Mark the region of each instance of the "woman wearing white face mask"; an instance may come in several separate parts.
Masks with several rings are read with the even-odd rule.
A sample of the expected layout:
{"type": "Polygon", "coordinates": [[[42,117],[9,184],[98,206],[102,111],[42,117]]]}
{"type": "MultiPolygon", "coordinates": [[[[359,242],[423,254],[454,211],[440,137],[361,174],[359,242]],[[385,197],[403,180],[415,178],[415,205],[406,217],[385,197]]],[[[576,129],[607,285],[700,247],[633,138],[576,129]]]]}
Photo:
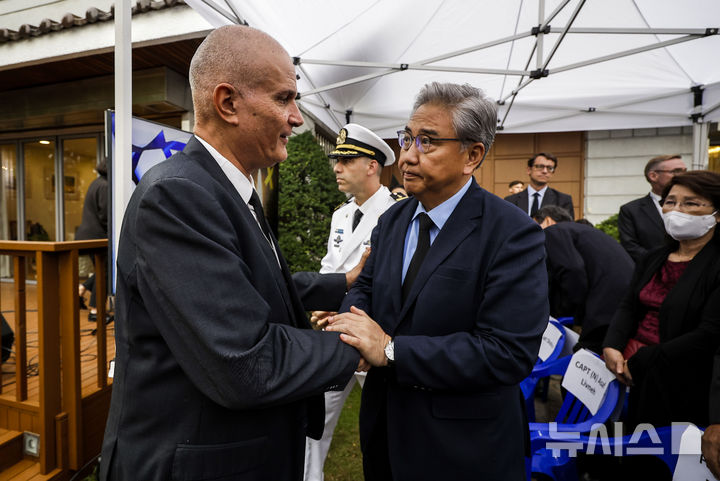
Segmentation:
{"type": "Polygon", "coordinates": [[[720,219],[720,174],[707,171],[694,171],[674,177],[663,193],[661,202],[666,230],[673,240],[668,245],[650,252],[637,264],[628,294],[616,313],[606,336],[603,353],[607,366],[621,382],[631,386],[628,421],[633,424],[645,422],[658,426],[685,421],[705,426],[708,421],[708,396],[714,354],[720,344],[720,219]]]}

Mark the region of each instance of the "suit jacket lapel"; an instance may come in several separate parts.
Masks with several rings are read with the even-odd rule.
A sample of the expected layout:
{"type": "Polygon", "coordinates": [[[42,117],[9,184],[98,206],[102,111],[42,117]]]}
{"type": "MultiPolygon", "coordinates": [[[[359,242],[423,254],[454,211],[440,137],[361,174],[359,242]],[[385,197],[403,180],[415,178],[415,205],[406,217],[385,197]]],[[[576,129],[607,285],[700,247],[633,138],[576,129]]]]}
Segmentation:
{"type": "Polygon", "coordinates": [[[529,202],[529,194],[530,196],[528,189],[527,189],[520,193],[518,207],[522,209],[523,211],[527,213],[528,212],[529,202]]]}
{"type": "MultiPolygon", "coordinates": [[[[407,199],[402,213],[398,216],[398,220],[392,224],[389,244],[390,252],[390,260],[388,263],[390,271],[390,281],[393,312],[400,313],[402,306],[402,272],[403,266],[404,244],[408,226],[417,207],[418,202],[415,198],[407,199]]],[[[396,316],[388,323],[394,325],[390,326],[391,332],[399,322],[400,316],[396,316]]]]}
{"type": "Polygon", "coordinates": [[[460,201],[435,239],[419,271],[398,318],[400,320],[404,319],[419,293],[431,276],[440,265],[470,233],[476,229],[477,223],[471,221],[481,216],[483,200],[481,190],[473,180],[469,189],[460,201]]]}
{"type": "Polygon", "coordinates": [[[656,207],[655,203],[649,193],[644,199],[646,200],[641,204],[641,208],[642,212],[650,218],[651,222],[660,228],[664,230],[664,226],[662,218],[656,207]]]}
{"type": "Polygon", "coordinates": [[[548,187],[546,191],[540,207],[543,207],[549,205],[558,205],[558,197],[556,193],[552,188],[548,187]]]}
{"type": "Polygon", "coordinates": [[[249,234],[253,236],[263,251],[269,270],[274,273],[273,278],[281,294],[291,321],[295,325],[295,316],[290,294],[289,295],[286,272],[287,267],[281,253],[276,239],[272,235],[280,263],[278,267],[274,253],[248,206],[212,156],[198,140],[193,135],[183,150],[190,158],[199,163],[216,181],[221,184],[234,200],[241,214],[246,219],[247,224],[258,228],[251,228],[249,234]]]}
{"type": "Polygon", "coordinates": [[[339,258],[338,265],[340,265],[344,263],[350,255],[354,253],[356,249],[366,237],[372,229],[371,220],[376,217],[376,209],[371,209],[365,214],[364,214],[360,222],[355,229],[346,240],[339,258]]]}

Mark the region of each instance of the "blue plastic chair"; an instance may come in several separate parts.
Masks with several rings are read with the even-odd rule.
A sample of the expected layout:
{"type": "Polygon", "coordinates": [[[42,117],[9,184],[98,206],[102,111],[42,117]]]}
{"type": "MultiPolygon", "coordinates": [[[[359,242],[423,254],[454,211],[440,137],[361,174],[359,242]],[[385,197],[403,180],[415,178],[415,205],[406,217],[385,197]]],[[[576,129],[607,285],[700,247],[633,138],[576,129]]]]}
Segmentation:
{"type": "Polygon", "coordinates": [[[558,481],[577,481],[577,472],[574,457],[570,456],[570,450],[597,455],[629,456],[642,455],[652,455],[662,460],[668,468],[671,473],[675,471],[679,458],[678,454],[673,452],[673,439],[679,439],[687,426],[683,424],[659,427],[653,431],[643,430],[638,435],[634,434],[617,437],[601,438],[584,434],[570,440],[541,440],[536,438],[532,447],[538,451],[533,457],[532,472],[541,472],[558,481]],[[551,447],[559,451],[557,458],[553,456],[552,450],[546,446],[548,442],[552,442],[551,447]],[[655,440],[653,434],[657,435],[655,440]]]}
{"type": "Polygon", "coordinates": [[[568,317],[559,317],[555,320],[559,323],[564,326],[572,326],[574,323],[574,319],[573,315],[568,317]]]}
{"type": "MultiPolygon", "coordinates": [[[[532,457],[531,462],[532,472],[542,473],[557,481],[577,481],[575,458],[570,456],[568,451],[561,451],[558,456],[554,456],[552,450],[547,447],[548,443],[568,442],[582,445],[582,440],[577,440],[575,435],[567,441],[557,438],[562,437],[562,433],[577,433],[581,435],[590,433],[594,425],[616,420],[623,402],[625,390],[619,385],[618,381],[613,379],[609,384],[604,401],[594,415],[590,413],[586,406],[571,393],[567,391],[560,410],[555,419],[556,429],[551,429],[550,423],[537,423],[531,422],[529,426],[532,457]]],[[[533,371],[532,377],[541,378],[556,374],[564,375],[572,357],[568,356],[554,361],[543,367],[533,371]]]]}
{"type": "MultiPolygon", "coordinates": [[[[566,335],[563,326],[556,321],[550,320],[549,323],[555,326],[561,332],[561,336],[552,352],[544,362],[538,358],[531,374],[519,384],[526,403],[526,409],[529,422],[535,422],[534,396],[537,384],[544,377],[535,375],[538,372],[544,372],[542,370],[558,359],[564,347],[566,339],[566,335]]],[[[544,398],[546,401],[547,395],[547,383],[545,389],[545,394],[544,398]]]]}

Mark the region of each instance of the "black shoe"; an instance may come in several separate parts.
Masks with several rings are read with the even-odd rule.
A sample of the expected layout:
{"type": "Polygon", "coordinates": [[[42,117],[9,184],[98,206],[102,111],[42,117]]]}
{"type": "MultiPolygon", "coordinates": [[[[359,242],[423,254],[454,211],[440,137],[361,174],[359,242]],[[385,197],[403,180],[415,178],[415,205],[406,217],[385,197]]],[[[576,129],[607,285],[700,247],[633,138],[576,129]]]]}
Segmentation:
{"type": "MultiPolygon", "coordinates": [[[[114,315],[108,314],[106,314],[106,319],[105,324],[107,325],[114,321],[114,315]]],[[[97,329],[93,329],[91,332],[91,335],[95,336],[97,333],[97,329]]],[[[96,319],[96,314],[95,316],[95,321],[96,319]]]]}
{"type": "Polygon", "coordinates": [[[91,322],[96,322],[97,320],[97,313],[90,312],[88,315],[88,321],[91,322]]]}
{"type": "Polygon", "coordinates": [[[79,309],[83,310],[87,310],[88,308],[86,304],[85,303],[84,298],[83,296],[79,296],[79,309]]]}

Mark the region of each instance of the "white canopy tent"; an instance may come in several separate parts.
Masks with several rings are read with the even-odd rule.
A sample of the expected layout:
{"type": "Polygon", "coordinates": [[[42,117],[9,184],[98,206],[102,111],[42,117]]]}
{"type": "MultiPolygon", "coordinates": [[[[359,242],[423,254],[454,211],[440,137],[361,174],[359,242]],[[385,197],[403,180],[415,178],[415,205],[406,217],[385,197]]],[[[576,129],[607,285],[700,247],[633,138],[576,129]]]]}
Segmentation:
{"type": "MultiPolygon", "coordinates": [[[[432,81],[466,82],[482,88],[499,103],[499,127],[505,132],[540,132],[696,125],[696,142],[707,142],[707,122],[720,120],[720,65],[716,62],[720,46],[720,1],[712,0],[507,0],[503,2],[486,0],[358,0],[346,3],[328,0],[185,0],[214,26],[243,22],[274,35],[297,61],[301,105],[334,132],[349,119],[367,126],[387,138],[405,125],[415,95],[423,84],[432,81]]],[[[705,164],[700,157],[693,164],[705,164]]]]}

